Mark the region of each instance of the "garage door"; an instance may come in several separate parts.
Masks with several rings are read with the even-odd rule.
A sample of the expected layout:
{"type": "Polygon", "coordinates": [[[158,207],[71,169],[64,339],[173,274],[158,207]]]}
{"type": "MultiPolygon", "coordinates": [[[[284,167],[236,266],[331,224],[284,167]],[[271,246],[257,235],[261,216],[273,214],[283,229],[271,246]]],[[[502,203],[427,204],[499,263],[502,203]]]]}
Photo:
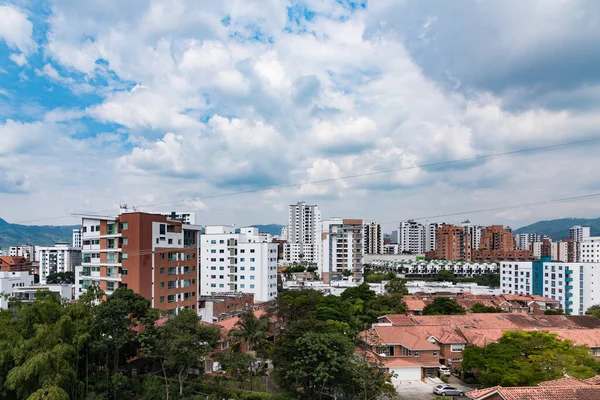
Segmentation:
{"type": "Polygon", "coordinates": [[[421,367],[417,366],[413,367],[390,367],[389,370],[390,374],[394,372],[394,379],[404,381],[412,381],[421,380],[421,367]]]}

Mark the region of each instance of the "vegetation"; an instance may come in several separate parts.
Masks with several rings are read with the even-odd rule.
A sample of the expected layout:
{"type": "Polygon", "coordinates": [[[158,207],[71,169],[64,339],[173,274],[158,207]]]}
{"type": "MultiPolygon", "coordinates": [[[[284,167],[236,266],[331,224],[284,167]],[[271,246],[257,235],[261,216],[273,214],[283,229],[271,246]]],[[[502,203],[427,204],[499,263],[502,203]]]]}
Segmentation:
{"type": "Polygon", "coordinates": [[[546,315],[565,315],[565,314],[564,310],[560,309],[556,309],[558,310],[545,310],[544,313],[546,315]]]}
{"type": "Polygon", "coordinates": [[[582,379],[589,378],[600,372],[600,363],[596,362],[590,354],[586,346],[577,346],[568,340],[563,341],[557,338],[555,334],[539,332],[506,331],[497,343],[491,343],[484,347],[479,347],[468,345],[463,351],[463,369],[467,371],[477,370],[480,383],[487,387],[496,385],[509,386],[532,386],[544,381],[561,378],[565,374],[582,379]]]}
{"type": "Polygon", "coordinates": [[[423,309],[423,315],[462,315],[466,314],[466,310],[456,302],[456,300],[446,297],[437,297],[429,304],[423,309]]]}
{"type": "Polygon", "coordinates": [[[592,315],[597,317],[600,318],[600,305],[593,305],[586,311],[586,315],[592,315]]]}
{"type": "Polygon", "coordinates": [[[364,281],[367,283],[380,283],[383,281],[388,281],[394,279],[397,277],[396,273],[392,271],[382,272],[375,271],[371,269],[365,269],[364,274],[364,281]]]}
{"type": "Polygon", "coordinates": [[[74,284],[75,282],[75,273],[73,272],[61,272],[57,273],[49,274],[46,278],[46,283],[49,284],[74,284]]]}
{"type": "Polygon", "coordinates": [[[471,307],[470,311],[473,313],[500,313],[504,312],[501,308],[492,306],[484,306],[484,305],[480,303],[476,303],[471,307]]]}

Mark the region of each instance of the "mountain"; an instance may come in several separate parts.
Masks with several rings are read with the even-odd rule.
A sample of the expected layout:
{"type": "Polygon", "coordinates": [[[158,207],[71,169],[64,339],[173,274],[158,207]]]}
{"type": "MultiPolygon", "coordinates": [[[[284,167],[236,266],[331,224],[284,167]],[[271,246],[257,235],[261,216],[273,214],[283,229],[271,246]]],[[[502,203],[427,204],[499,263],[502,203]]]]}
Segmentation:
{"type": "Polygon", "coordinates": [[[600,218],[593,219],[575,218],[564,218],[545,221],[539,221],[512,231],[514,234],[523,233],[540,233],[548,235],[554,240],[564,239],[569,237],[569,229],[575,225],[587,226],[591,227],[591,236],[600,236],[600,218]]]}
{"type": "Polygon", "coordinates": [[[260,233],[266,233],[270,234],[274,236],[277,235],[278,237],[281,233],[281,229],[286,225],[272,224],[268,224],[266,225],[248,225],[258,228],[260,233]]]}
{"type": "Polygon", "coordinates": [[[5,249],[11,246],[15,246],[23,244],[31,244],[41,246],[51,246],[58,242],[72,242],[72,230],[80,225],[68,226],[34,226],[11,224],[0,218],[0,248],[5,249]]]}

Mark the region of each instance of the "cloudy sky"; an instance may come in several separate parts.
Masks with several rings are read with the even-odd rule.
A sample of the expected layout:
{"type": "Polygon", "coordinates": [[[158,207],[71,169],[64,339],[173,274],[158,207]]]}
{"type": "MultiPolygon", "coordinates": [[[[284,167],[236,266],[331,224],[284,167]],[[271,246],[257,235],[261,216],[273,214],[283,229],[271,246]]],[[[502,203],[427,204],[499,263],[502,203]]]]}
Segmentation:
{"type": "MultiPolygon", "coordinates": [[[[33,224],[77,222],[74,218],[40,219],[78,212],[115,213],[121,201],[145,211],[195,210],[201,223],[285,223],[288,204],[301,200],[319,204],[325,216],[355,217],[385,222],[388,232],[398,220],[596,193],[600,191],[600,142],[480,160],[257,192],[253,189],[356,175],[600,137],[600,2],[593,0],[404,0],[46,0],[0,1],[0,218],[33,224]],[[248,192],[234,196],[212,197],[233,192],[248,192]]],[[[571,216],[599,217],[600,202],[590,200],[445,218],[450,223],[469,217],[474,222],[519,226],[536,220],[571,216]]]]}

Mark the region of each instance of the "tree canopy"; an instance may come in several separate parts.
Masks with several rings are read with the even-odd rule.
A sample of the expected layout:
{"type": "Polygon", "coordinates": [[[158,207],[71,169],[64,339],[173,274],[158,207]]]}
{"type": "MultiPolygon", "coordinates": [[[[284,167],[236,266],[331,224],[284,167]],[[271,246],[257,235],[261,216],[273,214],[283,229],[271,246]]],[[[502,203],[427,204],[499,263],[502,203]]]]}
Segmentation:
{"type": "Polygon", "coordinates": [[[492,306],[486,306],[481,303],[476,303],[471,307],[470,311],[473,313],[502,313],[503,311],[501,308],[492,306]]]}
{"type": "Polygon", "coordinates": [[[423,315],[461,315],[466,314],[466,310],[456,302],[456,300],[446,297],[437,297],[429,304],[423,309],[423,315]]]}
{"type": "Polygon", "coordinates": [[[50,274],[46,277],[46,283],[49,284],[74,284],[75,282],[75,273],[73,272],[68,271],[66,272],[62,272],[50,274]]]}
{"type": "Polygon", "coordinates": [[[600,304],[598,305],[594,305],[587,309],[589,310],[586,311],[586,315],[592,315],[597,317],[600,318],[600,304]]]}
{"type": "Polygon", "coordinates": [[[583,379],[591,377],[600,372],[600,363],[596,362],[589,353],[587,347],[574,345],[571,341],[558,339],[555,334],[540,332],[506,331],[497,343],[490,343],[483,347],[468,345],[463,351],[463,359],[462,368],[467,371],[477,371],[480,383],[487,387],[496,385],[509,386],[532,386],[544,381],[561,378],[565,373],[571,376],[583,379]]]}

